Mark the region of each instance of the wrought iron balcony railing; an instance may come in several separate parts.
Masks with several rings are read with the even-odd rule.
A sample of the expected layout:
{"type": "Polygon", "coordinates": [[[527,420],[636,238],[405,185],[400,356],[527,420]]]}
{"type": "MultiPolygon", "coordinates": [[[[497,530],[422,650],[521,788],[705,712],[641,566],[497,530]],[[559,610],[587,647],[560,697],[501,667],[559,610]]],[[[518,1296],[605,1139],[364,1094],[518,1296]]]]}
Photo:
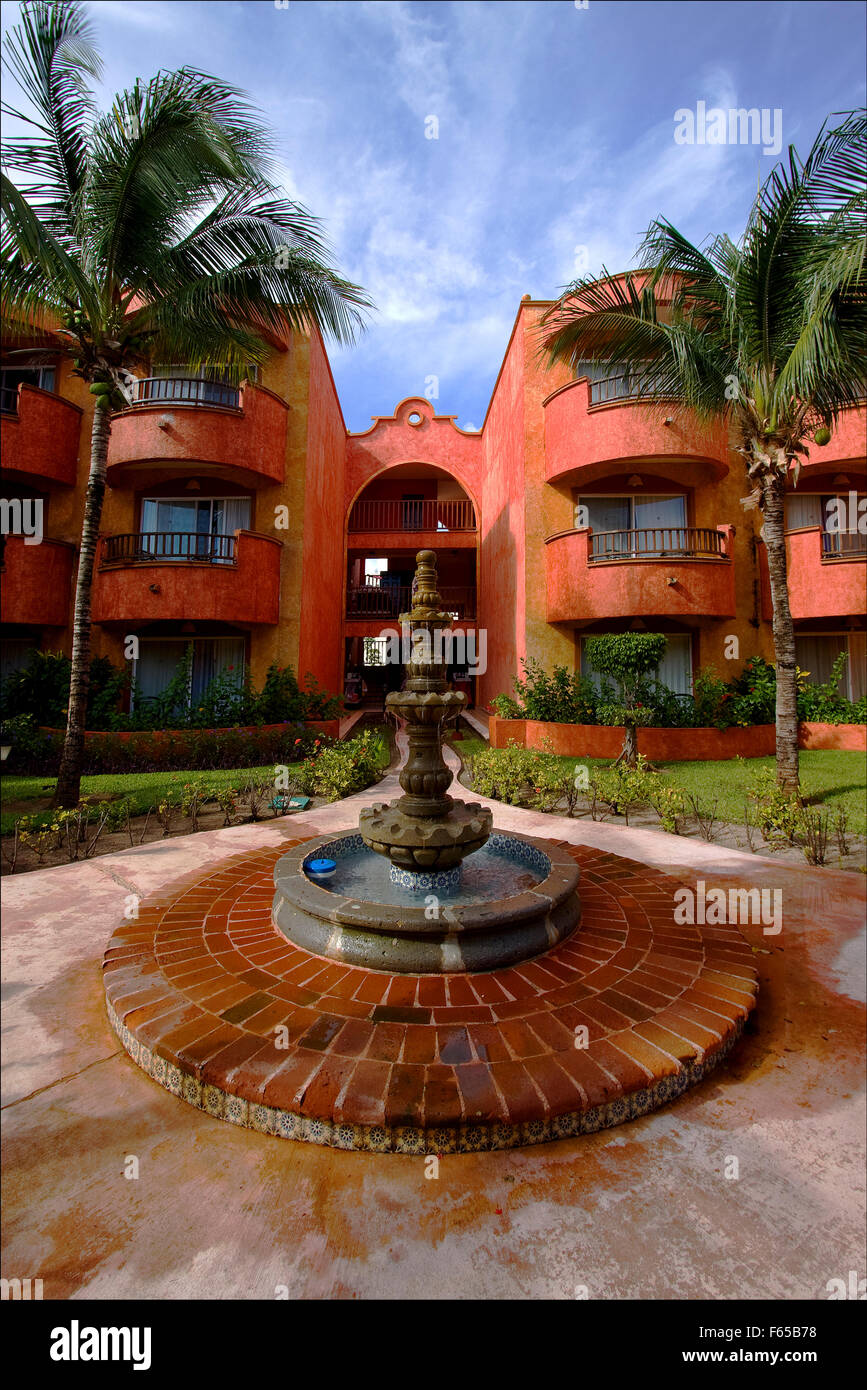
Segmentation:
{"type": "Polygon", "coordinates": [[[590,382],[590,405],[599,404],[614,400],[648,398],[653,392],[653,382],[642,385],[625,375],[621,374],[590,382]]]}
{"type": "Polygon", "coordinates": [[[240,404],[240,388],[217,382],[205,381],[197,378],[167,377],[154,377],[138,379],[132,387],[133,406],[164,402],[168,403],[195,406],[215,406],[238,409],[240,404]]]}
{"type": "Polygon", "coordinates": [[[589,561],[613,560],[676,558],[726,558],[724,533],[708,528],[673,527],[603,532],[590,532],[589,561]]]}
{"type": "Polygon", "coordinates": [[[235,562],[236,535],[206,534],[178,532],[140,532],[104,537],[102,544],[101,565],[148,563],[155,561],[204,562],[231,564],[235,562]]]}
{"type": "MultiPolygon", "coordinates": [[[[371,576],[363,586],[349,586],[347,597],[347,617],[381,617],[396,618],[402,612],[409,611],[412,601],[411,586],[382,584],[382,576],[371,576]]],[[[459,620],[474,618],[476,613],[476,591],[474,585],[462,586],[445,586],[440,588],[444,610],[459,620]]]]}
{"type": "Polygon", "coordinates": [[[351,513],[348,528],[350,532],[425,531],[475,531],[476,523],[473,505],[468,499],[437,500],[433,499],[363,499],[356,503],[351,513]]]}

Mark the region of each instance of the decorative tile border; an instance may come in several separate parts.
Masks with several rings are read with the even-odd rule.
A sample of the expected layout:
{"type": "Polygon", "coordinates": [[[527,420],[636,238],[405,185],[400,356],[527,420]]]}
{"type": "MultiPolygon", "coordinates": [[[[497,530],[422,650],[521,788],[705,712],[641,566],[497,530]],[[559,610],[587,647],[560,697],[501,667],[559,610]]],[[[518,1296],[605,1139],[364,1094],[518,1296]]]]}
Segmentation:
{"type": "MultiPolygon", "coordinates": [[[[673,1100],[706,1078],[727,1056],[740,1037],[745,1023],[741,1018],[717,1049],[641,1090],[588,1109],[517,1124],[496,1123],[426,1128],[399,1126],[346,1124],[308,1117],[286,1110],[249,1103],[211,1084],[203,1085],[194,1077],[185,1075],[179,1090],[169,1082],[176,1069],[159,1057],[148,1053],[146,1067],[141,1064],[142,1048],[137,1065],[162,1087],[211,1116],[266,1135],[346,1150],[420,1156],[505,1150],[591,1134],[640,1118],[673,1100]]],[[[106,1004],[109,1022],[131,1059],[135,1060],[132,1044],[124,1039],[126,1031],[110,1004],[106,1004]]]]}

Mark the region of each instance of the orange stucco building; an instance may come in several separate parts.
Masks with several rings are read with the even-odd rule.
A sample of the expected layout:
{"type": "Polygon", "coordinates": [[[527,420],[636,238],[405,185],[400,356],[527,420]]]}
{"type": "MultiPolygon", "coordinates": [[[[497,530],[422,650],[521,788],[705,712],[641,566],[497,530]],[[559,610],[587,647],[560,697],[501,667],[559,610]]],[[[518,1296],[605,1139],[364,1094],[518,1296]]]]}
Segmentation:
{"type": "MultiPolygon", "coordinates": [[[[547,303],[522,300],[481,430],[467,433],[424,398],[408,398],[361,433],[347,431],[322,340],[316,333],[278,344],[256,380],[237,388],[156,365],[136,389],[135,405],[113,418],[106,495],[93,595],[93,650],[120,664],[134,651],[141,699],[163,688],[188,643],[194,646],[193,682],[201,689],[217,670],[247,671],[258,685],[271,661],[289,664],[352,701],[375,704],[400,673],[378,663],[382,641],[406,606],[416,550],[436,549],[445,606],[486,657],[485,670],[453,672],[479,704],[510,690],[523,657],[580,668],[585,634],[643,628],[670,635],[662,678],[683,693],[700,666],[713,666],[730,678],[750,655],[772,656],[769,595],[758,513],[744,511],[745,468],[721,430],[703,431],[674,407],[652,410],[618,377],[578,376],[539,365],[537,325],[547,303]]],[[[6,671],[21,663],[33,646],[69,651],[77,546],[83,512],[93,399],[47,341],[7,359],[2,380],[2,480],[5,539],[2,584],[2,649],[6,671]],[[25,533],[41,503],[41,543],[25,533]]],[[[847,694],[858,696],[865,689],[865,535],[857,531],[857,499],[865,494],[865,410],[849,412],[825,448],[813,447],[788,510],[790,585],[801,667],[824,679],[838,650],[848,650],[847,694]],[[856,527],[841,532],[827,526],[829,497],[848,505],[856,527]]]]}

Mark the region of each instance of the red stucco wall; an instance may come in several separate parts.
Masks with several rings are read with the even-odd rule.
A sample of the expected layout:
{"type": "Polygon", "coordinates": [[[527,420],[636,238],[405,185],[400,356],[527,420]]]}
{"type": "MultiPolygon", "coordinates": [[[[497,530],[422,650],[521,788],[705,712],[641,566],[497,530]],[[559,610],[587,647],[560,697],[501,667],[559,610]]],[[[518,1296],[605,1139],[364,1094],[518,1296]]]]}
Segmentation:
{"type": "Polygon", "coordinates": [[[321,337],[315,333],[310,338],[310,370],[304,500],[304,523],[301,541],[301,602],[298,671],[301,677],[310,672],[319,683],[334,693],[343,691],[343,655],[342,622],[344,602],[344,506],[346,430],[321,337]]]}
{"type": "Polygon", "coordinates": [[[4,623],[52,627],[63,627],[66,623],[71,594],[75,547],[64,542],[45,539],[38,545],[27,545],[22,537],[10,536],[6,539],[4,554],[5,569],[0,586],[0,620],[4,623]]]}
{"type": "Polygon", "coordinates": [[[3,414],[0,420],[0,445],[3,469],[37,483],[42,480],[73,486],[76,479],[76,470],[83,412],[75,405],[52,393],[24,384],[18,388],[18,415],[3,414]]]}

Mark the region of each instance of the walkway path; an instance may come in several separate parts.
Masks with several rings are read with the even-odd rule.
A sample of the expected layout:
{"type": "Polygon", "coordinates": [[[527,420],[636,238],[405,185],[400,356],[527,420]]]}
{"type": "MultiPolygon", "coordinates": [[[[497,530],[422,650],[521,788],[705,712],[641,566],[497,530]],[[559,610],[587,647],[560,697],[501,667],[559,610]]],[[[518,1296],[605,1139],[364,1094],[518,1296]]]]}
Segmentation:
{"type": "Polygon", "coordinates": [[[284,1283],[293,1297],[575,1297],[580,1285],[599,1298],[825,1298],[827,1280],[863,1269],[863,968],[865,883],[859,875],[802,868],[659,832],[549,817],[492,803],[501,827],[603,849],[715,884],[782,890],[783,933],[766,937],[760,925],[743,928],[761,963],[762,993],[747,1035],[713,1076],[668,1108],[618,1129],[525,1150],[446,1156],[430,1181],[422,1159],[343,1152],[259,1136],[194,1111],[147,1079],[123,1054],[105,1019],[100,964],[105,942],[129,900],[242,850],[353,826],[360,806],[398,794],[395,775],[356,797],[288,819],[157,842],[118,854],[4,880],[4,1118],[5,1226],[4,1277],[42,1277],[45,1297],[268,1298],[284,1283]],[[138,1180],[123,1177],[129,1155],[139,1159],[138,1180]]]}

